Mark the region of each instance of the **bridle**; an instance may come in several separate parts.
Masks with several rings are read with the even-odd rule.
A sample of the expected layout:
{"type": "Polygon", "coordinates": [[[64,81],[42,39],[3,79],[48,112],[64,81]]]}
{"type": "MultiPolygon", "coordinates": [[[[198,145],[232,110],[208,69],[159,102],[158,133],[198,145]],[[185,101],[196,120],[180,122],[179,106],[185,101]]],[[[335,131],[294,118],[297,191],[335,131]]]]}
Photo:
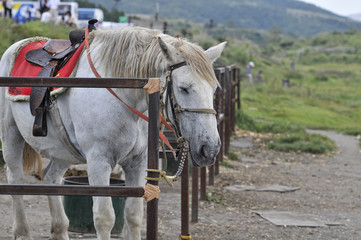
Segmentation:
{"type": "Polygon", "coordinates": [[[183,136],[180,128],[179,121],[179,115],[185,112],[207,114],[216,114],[216,110],[209,108],[184,108],[179,105],[174,94],[173,83],[172,75],[173,71],[183,66],[187,66],[187,62],[183,61],[176,64],[170,65],[166,73],[166,80],[161,93],[161,111],[166,113],[166,122],[170,122],[174,127],[175,130],[171,130],[175,133],[177,139],[177,143],[179,150],[178,154],[180,161],[178,169],[176,173],[175,178],[181,175],[186,158],[189,152],[189,146],[188,142],[183,136]],[[168,110],[170,108],[172,116],[171,120],[168,110]],[[165,99],[163,103],[164,97],[165,99]],[[170,105],[168,108],[168,104],[170,105]]]}
{"type": "Polygon", "coordinates": [[[177,136],[177,141],[182,141],[183,137],[180,129],[179,120],[179,114],[186,112],[194,113],[211,114],[216,114],[216,110],[209,108],[184,108],[179,105],[176,99],[174,92],[173,85],[172,72],[180,67],[187,66],[187,62],[185,61],[175,64],[169,66],[166,75],[166,81],[162,91],[161,97],[164,98],[164,92],[166,92],[164,106],[162,106],[163,110],[166,114],[167,121],[171,122],[175,129],[175,133],[177,136]],[[171,120],[168,110],[168,103],[170,106],[173,122],[171,120]]]}

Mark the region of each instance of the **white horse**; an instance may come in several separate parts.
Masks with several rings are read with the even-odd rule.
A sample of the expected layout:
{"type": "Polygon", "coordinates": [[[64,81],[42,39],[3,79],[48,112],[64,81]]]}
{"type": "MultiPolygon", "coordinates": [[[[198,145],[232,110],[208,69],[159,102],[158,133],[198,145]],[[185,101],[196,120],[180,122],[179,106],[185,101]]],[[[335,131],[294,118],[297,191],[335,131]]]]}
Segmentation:
{"type": "MultiPolygon", "coordinates": [[[[102,77],[117,77],[138,78],[161,77],[161,81],[164,86],[169,66],[185,61],[185,65],[180,66],[172,71],[173,92],[178,105],[184,108],[201,109],[213,109],[213,96],[218,84],[211,65],[220,55],[226,43],[222,43],[205,51],[198,46],[182,39],[163,34],[158,31],[140,28],[126,28],[118,30],[95,30],[90,35],[91,42],[90,51],[95,67],[102,77]]],[[[109,185],[110,173],[117,163],[124,167],[126,186],[144,186],[147,161],[147,123],[129,110],[105,89],[93,89],[71,88],[56,98],[62,120],[72,143],[86,160],[90,185],[109,185]]],[[[38,153],[52,161],[43,180],[49,184],[61,184],[63,175],[70,165],[86,163],[75,159],[58,138],[52,122],[48,118],[48,135],[44,137],[32,137],[32,126],[34,119],[29,110],[29,102],[13,102],[6,98],[7,88],[0,88],[0,132],[4,157],[7,167],[7,176],[9,184],[20,184],[24,183],[23,162],[23,149],[25,144],[29,145],[38,153]]],[[[193,165],[198,166],[207,166],[213,164],[220,147],[220,143],[215,115],[196,112],[182,112],[177,114],[180,131],[189,144],[193,165]]],[[[110,197],[93,197],[94,202],[93,209],[95,226],[98,240],[109,240],[115,217],[110,197]]],[[[126,198],[125,214],[124,239],[141,239],[141,229],[143,214],[143,198],[126,198]]],[[[50,240],[63,240],[68,239],[67,230],[69,223],[64,211],[61,198],[57,196],[49,196],[49,204],[52,218],[50,240]]],[[[13,210],[14,216],[13,239],[31,240],[22,196],[13,196],[13,210]]],[[[138,111],[147,113],[147,97],[143,90],[125,89],[113,89],[117,95],[138,111]]],[[[9,76],[14,52],[28,38],[12,45],[3,55],[0,64],[0,76],[9,76]]],[[[79,59],[75,77],[95,78],[84,52],[79,59]]],[[[171,121],[177,120],[170,116],[171,121]]]]}

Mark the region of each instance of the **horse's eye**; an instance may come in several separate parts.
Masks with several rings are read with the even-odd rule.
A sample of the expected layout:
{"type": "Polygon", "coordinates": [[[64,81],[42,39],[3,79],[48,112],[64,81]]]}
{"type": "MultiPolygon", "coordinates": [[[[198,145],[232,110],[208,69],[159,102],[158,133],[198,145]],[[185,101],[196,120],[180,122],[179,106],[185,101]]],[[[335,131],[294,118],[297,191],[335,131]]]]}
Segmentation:
{"type": "Polygon", "coordinates": [[[185,94],[189,94],[188,88],[182,87],[180,87],[180,91],[185,94]]]}

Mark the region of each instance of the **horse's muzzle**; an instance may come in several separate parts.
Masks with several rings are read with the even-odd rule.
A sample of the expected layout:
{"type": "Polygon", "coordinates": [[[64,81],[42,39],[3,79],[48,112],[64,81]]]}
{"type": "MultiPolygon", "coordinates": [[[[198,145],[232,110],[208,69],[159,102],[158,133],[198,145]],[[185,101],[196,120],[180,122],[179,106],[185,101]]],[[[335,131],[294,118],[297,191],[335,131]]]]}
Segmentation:
{"type": "Polygon", "coordinates": [[[221,145],[220,140],[218,140],[216,144],[212,144],[206,143],[202,144],[194,151],[193,152],[191,147],[191,152],[192,162],[194,166],[200,167],[209,166],[214,164],[216,160],[216,157],[220,149],[221,145]]]}

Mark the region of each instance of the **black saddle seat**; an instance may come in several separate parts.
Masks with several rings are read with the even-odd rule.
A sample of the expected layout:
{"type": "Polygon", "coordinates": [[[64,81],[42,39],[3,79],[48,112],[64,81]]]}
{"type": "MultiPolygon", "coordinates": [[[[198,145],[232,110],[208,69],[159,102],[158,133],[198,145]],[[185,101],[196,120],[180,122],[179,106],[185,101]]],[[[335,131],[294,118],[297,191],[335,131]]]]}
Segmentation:
{"type": "Polygon", "coordinates": [[[64,51],[70,47],[72,45],[70,40],[56,39],[52,39],[48,41],[47,42],[44,46],[43,49],[44,50],[50,54],[52,55],[60,53],[64,51]]]}

